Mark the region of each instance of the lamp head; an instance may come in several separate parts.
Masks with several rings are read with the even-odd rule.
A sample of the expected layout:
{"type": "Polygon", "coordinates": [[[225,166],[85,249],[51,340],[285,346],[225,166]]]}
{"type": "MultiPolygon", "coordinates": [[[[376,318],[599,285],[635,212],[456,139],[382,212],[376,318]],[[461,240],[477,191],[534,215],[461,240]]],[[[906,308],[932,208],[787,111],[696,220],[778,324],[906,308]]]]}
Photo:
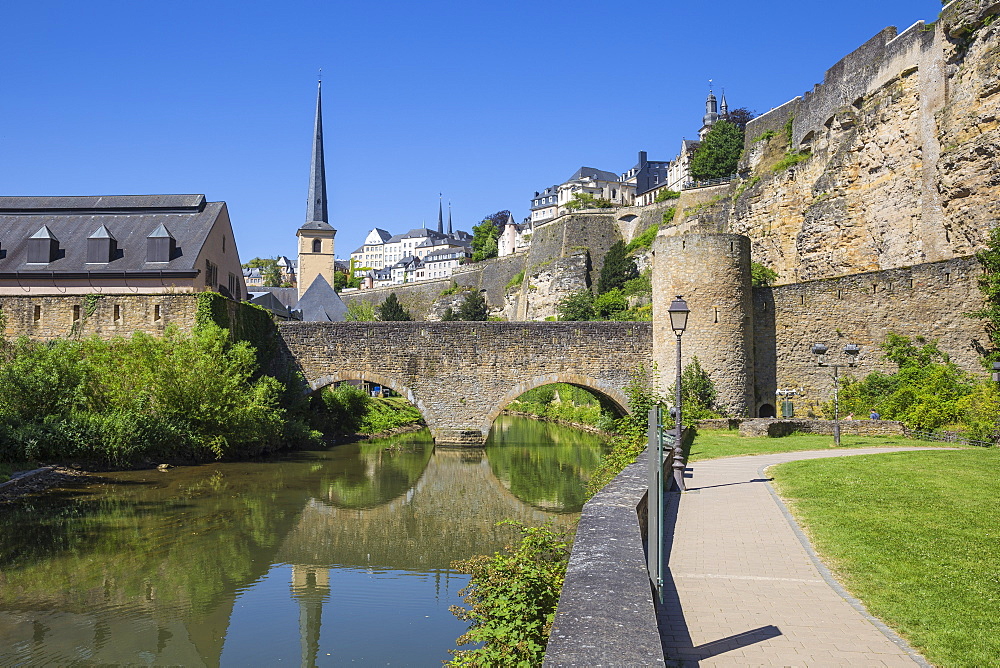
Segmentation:
{"type": "Polygon", "coordinates": [[[817,343],[812,346],[811,351],[814,355],[821,356],[827,354],[828,348],[825,344],[817,343]]]}
{"type": "Polygon", "coordinates": [[[676,335],[680,336],[685,331],[688,315],[690,311],[682,296],[678,295],[668,309],[672,329],[676,335]]]}

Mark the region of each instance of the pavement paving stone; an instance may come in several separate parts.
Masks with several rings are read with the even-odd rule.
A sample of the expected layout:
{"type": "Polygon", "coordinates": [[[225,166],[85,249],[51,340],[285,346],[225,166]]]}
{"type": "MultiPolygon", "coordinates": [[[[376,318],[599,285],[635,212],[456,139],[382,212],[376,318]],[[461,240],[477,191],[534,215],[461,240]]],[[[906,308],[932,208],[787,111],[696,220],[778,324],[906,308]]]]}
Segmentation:
{"type": "Polygon", "coordinates": [[[663,590],[664,601],[658,608],[664,654],[669,665],[696,666],[908,666],[929,665],[897,638],[888,636],[861,610],[843,597],[826,579],[799,537],[761,471],[763,467],[795,460],[934,448],[867,448],[861,449],[787,453],[704,461],[689,466],[688,493],[665,496],[665,513],[669,519],[663,546],[668,569],[663,590]]]}

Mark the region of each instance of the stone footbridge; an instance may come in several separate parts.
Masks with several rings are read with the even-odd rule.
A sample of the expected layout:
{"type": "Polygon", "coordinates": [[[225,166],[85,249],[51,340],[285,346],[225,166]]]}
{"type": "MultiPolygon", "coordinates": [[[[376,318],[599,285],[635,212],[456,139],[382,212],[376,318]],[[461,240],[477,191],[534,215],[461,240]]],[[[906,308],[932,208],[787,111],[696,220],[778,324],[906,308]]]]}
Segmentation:
{"type": "Polygon", "coordinates": [[[363,380],[390,387],[418,406],[437,444],[482,444],[503,407],[527,390],[556,381],[591,389],[623,415],[630,408],[624,391],[633,370],[640,366],[651,367],[652,324],[648,322],[368,322],[335,323],[287,322],[278,324],[283,357],[302,372],[312,391],[342,380],[363,380]]]}

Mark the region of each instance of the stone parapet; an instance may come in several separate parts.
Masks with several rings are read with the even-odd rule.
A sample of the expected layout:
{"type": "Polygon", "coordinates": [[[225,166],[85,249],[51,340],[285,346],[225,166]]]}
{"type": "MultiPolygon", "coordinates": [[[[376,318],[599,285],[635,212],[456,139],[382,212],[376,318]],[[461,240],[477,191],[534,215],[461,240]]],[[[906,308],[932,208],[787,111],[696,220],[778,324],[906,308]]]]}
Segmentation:
{"type": "Polygon", "coordinates": [[[665,665],[644,552],[646,494],[648,487],[648,457],[642,453],[637,462],[627,467],[584,506],[578,527],[543,665],[552,668],[568,666],[638,666],[665,665]]]}

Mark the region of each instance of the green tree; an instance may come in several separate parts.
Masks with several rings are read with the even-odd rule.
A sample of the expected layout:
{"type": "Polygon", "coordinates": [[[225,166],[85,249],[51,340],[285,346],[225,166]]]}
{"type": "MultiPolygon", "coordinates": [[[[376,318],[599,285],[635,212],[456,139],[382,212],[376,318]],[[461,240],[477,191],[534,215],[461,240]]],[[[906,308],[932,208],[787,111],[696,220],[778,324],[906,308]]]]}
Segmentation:
{"type": "Polygon", "coordinates": [[[638,272],[633,259],[627,255],[627,248],[624,242],[620,240],[613,244],[605,256],[597,286],[597,293],[602,294],[614,289],[623,287],[626,282],[638,277],[638,272]]]}
{"type": "Polygon", "coordinates": [[[412,315],[399,303],[395,292],[392,292],[386,299],[377,309],[377,315],[379,320],[384,321],[412,321],[412,315]]]}
{"type": "Polygon", "coordinates": [[[582,321],[591,320],[594,315],[594,311],[593,304],[594,298],[591,292],[586,289],[582,289],[563,298],[557,305],[557,312],[560,321],[582,321]]]}
{"type": "Polygon", "coordinates": [[[464,321],[486,321],[488,314],[488,306],[481,292],[477,290],[467,291],[457,313],[457,319],[464,321]]]}
{"type": "Polygon", "coordinates": [[[445,310],[441,318],[442,321],[455,321],[460,320],[455,313],[453,308],[449,306],[445,310]]]}
{"type": "Polygon", "coordinates": [[[360,300],[354,300],[347,303],[347,313],[345,317],[347,321],[363,321],[367,322],[376,320],[376,310],[374,305],[368,301],[360,300]]]}
{"type": "Polygon", "coordinates": [[[264,286],[273,287],[278,287],[281,283],[281,275],[280,268],[278,267],[276,258],[264,258],[256,257],[241,266],[244,268],[260,268],[264,286]]]}
{"type": "Polygon", "coordinates": [[[500,232],[499,228],[495,222],[489,218],[487,218],[477,225],[473,227],[473,237],[471,244],[473,250],[472,261],[476,262],[495,257],[498,255],[498,239],[500,232]]]}
{"type": "Polygon", "coordinates": [[[983,361],[985,368],[990,369],[993,361],[1000,361],[1000,226],[992,228],[983,248],[975,253],[975,257],[983,269],[983,273],[978,282],[978,287],[983,296],[984,306],[980,309],[967,315],[971,317],[984,320],[986,329],[991,345],[983,361]]]}
{"type": "Polygon", "coordinates": [[[565,204],[566,208],[572,210],[613,208],[615,206],[613,202],[605,198],[597,197],[589,193],[574,193],[574,199],[565,204]]]}
{"type": "Polygon", "coordinates": [[[744,144],[744,135],[742,130],[734,124],[724,120],[719,120],[712,127],[702,141],[691,160],[690,167],[691,177],[696,180],[705,180],[728,176],[735,173],[744,144]]]}
{"type": "Polygon", "coordinates": [[[619,288],[614,289],[599,295],[593,299],[592,305],[593,311],[593,319],[600,320],[610,320],[615,319],[625,313],[628,309],[628,301],[619,288]]]}
{"type": "Polygon", "coordinates": [[[751,263],[751,282],[753,287],[762,287],[771,285],[779,276],[777,272],[762,264],[755,261],[751,263]]]}

